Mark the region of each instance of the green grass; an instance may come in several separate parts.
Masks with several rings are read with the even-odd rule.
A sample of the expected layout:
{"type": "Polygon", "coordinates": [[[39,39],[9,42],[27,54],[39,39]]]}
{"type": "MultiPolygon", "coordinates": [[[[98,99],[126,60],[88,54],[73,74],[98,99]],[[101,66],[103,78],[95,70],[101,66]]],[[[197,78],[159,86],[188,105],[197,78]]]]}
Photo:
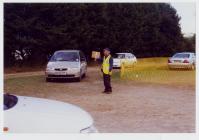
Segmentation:
{"type": "MultiPolygon", "coordinates": [[[[120,79],[120,72],[118,71],[113,72],[113,77],[112,75],[113,83],[116,82],[118,83],[123,82],[127,82],[132,81],[136,83],[144,83],[159,84],[177,86],[181,86],[195,88],[195,70],[169,70],[167,66],[167,58],[147,58],[143,59],[138,59],[138,62],[133,69],[125,73],[124,77],[120,79]]],[[[4,80],[4,91],[13,93],[17,91],[18,94],[22,93],[31,94],[33,93],[36,94],[45,96],[44,92],[45,93],[61,93],[65,92],[65,89],[70,90],[74,90],[73,87],[68,86],[68,84],[64,83],[57,82],[53,83],[53,87],[51,83],[46,83],[45,80],[45,76],[43,75],[33,75],[31,76],[16,77],[12,77],[5,79],[4,80]]]]}
{"type": "Polygon", "coordinates": [[[23,91],[25,91],[23,92],[32,90],[33,91],[38,91],[35,89],[40,89],[43,85],[41,83],[42,80],[44,80],[44,77],[40,76],[29,76],[27,77],[23,77],[9,78],[4,80],[4,90],[7,92],[23,91]]]}
{"type": "Polygon", "coordinates": [[[49,83],[45,82],[45,76],[43,75],[39,75],[35,76],[35,75],[33,76],[27,76],[21,77],[9,78],[4,80],[4,91],[6,92],[15,93],[17,90],[17,94],[24,94],[28,95],[29,93],[31,96],[34,92],[34,95],[41,95],[45,97],[45,93],[56,93],[63,92],[63,89],[68,89],[68,86],[67,88],[66,84],[58,82],[53,83],[53,85],[52,87],[52,83],[49,83]]]}
{"type": "MultiPolygon", "coordinates": [[[[131,69],[125,72],[124,76],[121,79],[126,80],[130,80],[138,82],[142,82],[156,84],[162,84],[173,85],[188,86],[195,87],[195,70],[187,70],[183,69],[169,70],[167,64],[167,62],[168,58],[161,57],[159,58],[150,58],[138,59],[138,63],[131,69]]],[[[120,79],[120,74],[120,72],[115,72],[113,75],[113,79],[120,79]]]]}

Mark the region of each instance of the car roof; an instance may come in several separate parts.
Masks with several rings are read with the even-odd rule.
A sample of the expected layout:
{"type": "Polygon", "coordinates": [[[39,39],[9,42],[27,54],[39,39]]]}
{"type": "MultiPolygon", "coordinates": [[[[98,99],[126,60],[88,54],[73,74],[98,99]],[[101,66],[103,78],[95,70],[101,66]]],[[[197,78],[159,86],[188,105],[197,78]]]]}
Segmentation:
{"type": "Polygon", "coordinates": [[[118,54],[133,54],[131,53],[115,53],[118,54]]]}
{"type": "Polygon", "coordinates": [[[181,52],[179,53],[175,53],[178,54],[185,54],[183,53],[195,54],[194,52],[181,52]]]}

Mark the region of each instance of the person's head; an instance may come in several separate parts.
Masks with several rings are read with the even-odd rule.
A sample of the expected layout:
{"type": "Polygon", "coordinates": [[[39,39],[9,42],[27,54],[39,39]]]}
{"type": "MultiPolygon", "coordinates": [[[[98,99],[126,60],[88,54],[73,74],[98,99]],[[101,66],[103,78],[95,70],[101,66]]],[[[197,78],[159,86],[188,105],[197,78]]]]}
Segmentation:
{"type": "Polygon", "coordinates": [[[106,48],[102,51],[104,52],[104,56],[108,56],[110,53],[110,49],[108,48],[106,48]]]}

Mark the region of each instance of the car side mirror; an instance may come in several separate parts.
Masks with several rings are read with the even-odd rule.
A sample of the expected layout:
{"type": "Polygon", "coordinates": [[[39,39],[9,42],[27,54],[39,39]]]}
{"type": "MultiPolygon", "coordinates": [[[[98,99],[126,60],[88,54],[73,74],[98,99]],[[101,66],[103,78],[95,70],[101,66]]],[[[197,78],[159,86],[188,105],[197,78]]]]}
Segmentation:
{"type": "Polygon", "coordinates": [[[79,59],[82,61],[86,61],[86,59],[84,58],[79,59]]]}

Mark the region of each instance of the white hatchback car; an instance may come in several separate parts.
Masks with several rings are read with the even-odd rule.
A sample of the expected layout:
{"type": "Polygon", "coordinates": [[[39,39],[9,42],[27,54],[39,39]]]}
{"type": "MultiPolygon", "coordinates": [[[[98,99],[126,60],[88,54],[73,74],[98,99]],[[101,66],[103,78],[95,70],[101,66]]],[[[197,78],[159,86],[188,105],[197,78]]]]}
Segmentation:
{"type": "Polygon", "coordinates": [[[128,62],[135,62],[136,63],[137,62],[137,58],[135,57],[136,56],[131,53],[116,53],[116,57],[113,58],[113,68],[120,68],[123,61],[128,62]]]}
{"type": "Polygon", "coordinates": [[[44,99],[38,98],[29,97],[21,96],[17,96],[8,94],[4,94],[4,132],[25,133],[93,133],[98,132],[96,128],[93,125],[93,120],[91,116],[85,111],[77,106],[66,103],[44,99]]]}
{"type": "Polygon", "coordinates": [[[181,52],[183,53],[178,53],[174,54],[171,58],[168,59],[168,66],[170,69],[175,68],[185,68],[194,69],[195,67],[195,65],[196,61],[195,63],[196,56],[195,58],[195,53],[189,52],[181,52]]]}
{"type": "Polygon", "coordinates": [[[73,78],[79,80],[77,81],[81,81],[82,77],[85,77],[87,69],[87,63],[86,58],[83,52],[79,50],[61,50],[55,52],[49,61],[46,68],[46,80],[47,82],[53,79],[64,79],[73,78]]]}

